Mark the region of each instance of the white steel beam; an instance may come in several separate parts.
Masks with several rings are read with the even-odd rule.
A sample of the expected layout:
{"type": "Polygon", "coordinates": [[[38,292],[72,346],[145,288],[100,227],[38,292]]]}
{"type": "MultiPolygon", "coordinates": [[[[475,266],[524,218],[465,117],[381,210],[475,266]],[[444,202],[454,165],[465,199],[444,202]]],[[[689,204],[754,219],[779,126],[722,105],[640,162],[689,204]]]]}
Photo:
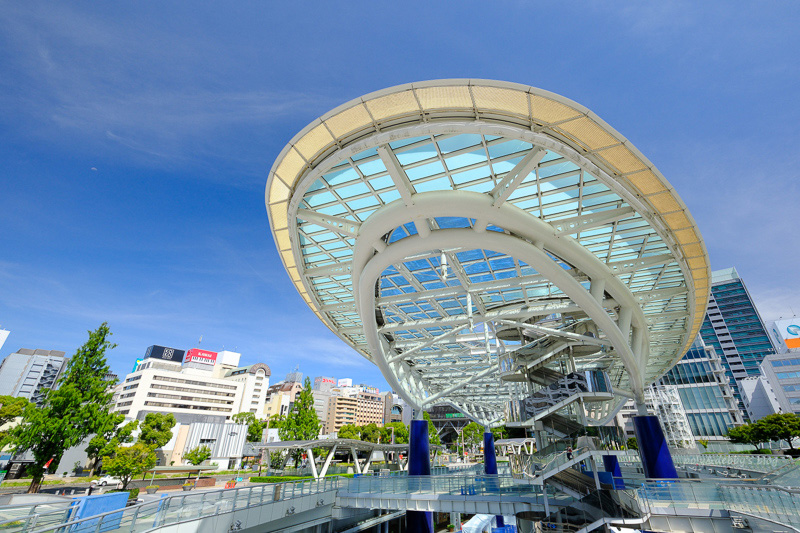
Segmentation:
{"type": "Polygon", "coordinates": [[[314,211],[303,209],[297,209],[297,216],[302,219],[324,227],[347,237],[355,237],[358,233],[361,224],[357,222],[337,216],[327,215],[314,211]]]}
{"type": "Polygon", "coordinates": [[[555,220],[550,223],[558,233],[573,234],[589,229],[595,228],[627,217],[636,213],[632,207],[623,207],[621,208],[606,210],[595,213],[586,214],[579,216],[555,220]]]}
{"type": "Polygon", "coordinates": [[[503,178],[490,193],[494,200],[494,206],[501,206],[519,185],[537,166],[546,153],[546,151],[543,147],[534,146],[503,178]]]}

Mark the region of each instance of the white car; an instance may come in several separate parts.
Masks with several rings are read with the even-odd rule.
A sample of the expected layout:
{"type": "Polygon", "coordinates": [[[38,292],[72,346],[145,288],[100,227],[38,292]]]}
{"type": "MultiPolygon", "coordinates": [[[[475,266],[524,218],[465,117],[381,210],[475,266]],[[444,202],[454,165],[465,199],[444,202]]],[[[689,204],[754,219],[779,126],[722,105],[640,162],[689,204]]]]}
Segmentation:
{"type": "Polygon", "coordinates": [[[97,483],[99,486],[116,485],[118,489],[122,487],[122,481],[118,478],[111,476],[107,475],[97,480],[97,483]]]}

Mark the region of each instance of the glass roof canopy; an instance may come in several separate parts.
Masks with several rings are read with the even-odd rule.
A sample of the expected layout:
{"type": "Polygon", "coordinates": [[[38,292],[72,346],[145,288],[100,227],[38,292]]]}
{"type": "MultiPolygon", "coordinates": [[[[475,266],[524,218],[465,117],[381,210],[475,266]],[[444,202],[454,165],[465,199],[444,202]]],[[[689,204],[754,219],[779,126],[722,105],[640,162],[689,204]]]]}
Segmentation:
{"type": "Polygon", "coordinates": [[[696,334],[706,308],[709,270],[704,243],[683,203],[660,174],[628,141],[583,107],[551,93],[524,86],[480,80],[443,80],[392,88],[360,98],[330,112],[301,131],[283,151],[270,172],[266,198],[273,234],[287,270],[305,301],[336,334],[380,367],[390,384],[412,404],[421,407],[445,400],[485,425],[502,419],[503,404],[516,393],[498,380],[498,357],[520,347],[499,337],[496,332],[519,323],[547,325],[566,330],[583,320],[596,323],[603,351],[582,366],[607,370],[616,388],[639,397],[642,388],[674,365],[696,334]]]}

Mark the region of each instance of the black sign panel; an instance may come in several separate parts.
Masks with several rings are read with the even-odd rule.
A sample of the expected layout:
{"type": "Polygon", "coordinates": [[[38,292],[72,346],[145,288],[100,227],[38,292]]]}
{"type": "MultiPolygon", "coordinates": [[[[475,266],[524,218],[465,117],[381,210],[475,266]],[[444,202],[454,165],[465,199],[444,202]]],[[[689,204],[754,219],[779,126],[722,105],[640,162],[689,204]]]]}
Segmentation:
{"type": "Polygon", "coordinates": [[[145,359],[149,358],[158,359],[180,363],[182,362],[186,351],[173,348],[155,345],[153,345],[146,350],[145,359]]]}

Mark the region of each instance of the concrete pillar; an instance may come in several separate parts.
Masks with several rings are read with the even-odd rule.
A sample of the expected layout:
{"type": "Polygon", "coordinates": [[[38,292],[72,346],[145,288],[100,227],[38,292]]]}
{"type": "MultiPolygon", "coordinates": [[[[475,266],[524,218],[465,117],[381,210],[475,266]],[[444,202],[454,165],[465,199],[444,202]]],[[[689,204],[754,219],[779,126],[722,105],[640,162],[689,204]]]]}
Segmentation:
{"type": "Polygon", "coordinates": [[[657,417],[652,415],[639,415],[633,417],[634,429],[640,456],[644,469],[645,477],[650,478],[670,478],[677,479],[678,477],[661,425],[657,417]]]}
{"type": "MultiPolygon", "coordinates": [[[[427,420],[411,420],[409,443],[408,476],[430,476],[430,466],[428,424],[427,420]]],[[[423,533],[433,533],[433,517],[431,512],[417,511],[407,511],[406,516],[407,531],[423,533]]]]}
{"type": "MultiPolygon", "coordinates": [[[[484,470],[486,475],[497,475],[498,473],[496,459],[494,440],[493,434],[487,429],[484,433],[484,470]]],[[[496,521],[497,527],[504,527],[504,520],[502,515],[496,515],[496,521]]],[[[499,491],[499,482],[496,487],[499,491]]]]}

